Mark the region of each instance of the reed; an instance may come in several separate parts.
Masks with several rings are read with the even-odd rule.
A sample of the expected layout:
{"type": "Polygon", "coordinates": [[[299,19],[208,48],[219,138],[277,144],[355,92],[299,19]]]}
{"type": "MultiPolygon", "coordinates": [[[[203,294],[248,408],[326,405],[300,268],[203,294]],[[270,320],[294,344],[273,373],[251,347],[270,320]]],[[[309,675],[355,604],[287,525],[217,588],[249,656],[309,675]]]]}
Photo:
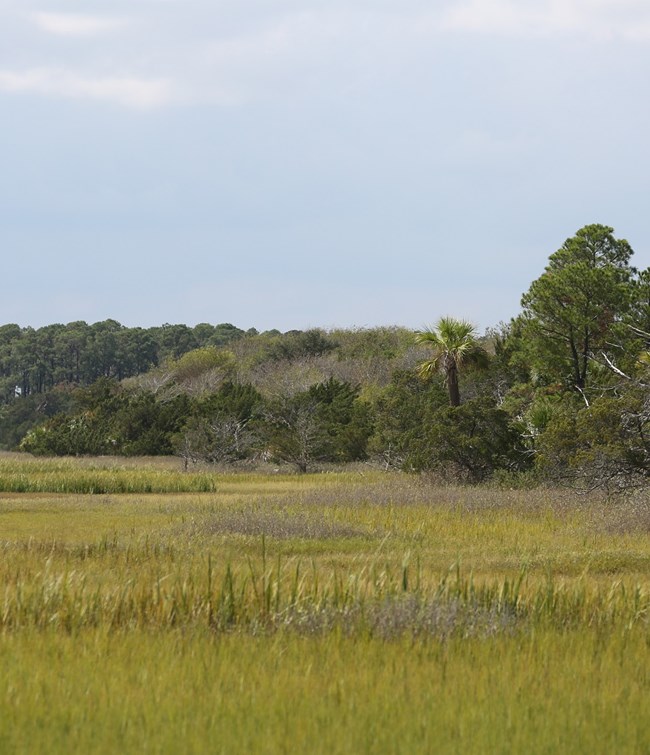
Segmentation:
{"type": "Polygon", "coordinates": [[[359,632],[386,637],[403,634],[442,636],[459,633],[526,630],[543,625],[561,630],[577,627],[627,627],[648,623],[650,616],[650,594],[646,586],[616,580],[604,585],[586,574],[566,583],[550,574],[529,574],[525,566],[515,578],[492,579],[463,573],[459,561],[437,578],[423,575],[421,562],[413,563],[403,554],[399,568],[374,554],[351,563],[347,569],[319,567],[314,559],[306,561],[297,556],[286,557],[276,541],[271,551],[264,535],[258,542],[259,551],[235,563],[216,560],[211,553],[188,564],[172,546],[146,541],[124,546],[115,534],[94,544],[72,547],[27,541],[22,548],[5,544],[5,557],[13,551],[13,558],[2,561],[3,589],[0,605],[0,632],[55,628],[71,633],[90,627],[120,631],[133,628],[163,630],[204,625],[215,631],[272,632],[283,630],[310,632],[341,630],[348,634],[359,632]],[[119,561],[129,578],[93,580],[88,565],[95,560],[115,573],[119,561]]]}

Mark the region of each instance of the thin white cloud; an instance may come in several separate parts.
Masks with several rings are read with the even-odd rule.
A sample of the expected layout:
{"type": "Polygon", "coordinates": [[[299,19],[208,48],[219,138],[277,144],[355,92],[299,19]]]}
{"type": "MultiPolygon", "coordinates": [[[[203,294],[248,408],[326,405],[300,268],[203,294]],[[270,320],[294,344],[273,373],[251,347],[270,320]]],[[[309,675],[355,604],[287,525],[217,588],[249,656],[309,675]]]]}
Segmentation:
{"type": "Polygon", "coordinates": [[[72,71],[49,68],[38,68],[20,72],[0,70],[0,91],[12,93],[27,93],[76,99],[88,99],[108,102],[131,108],[145,110],[167,105],[172,99],[172,90],[169,81],[128,77],[89,77],[80,75],[72,71]]]}
{"type": "Polygon", "coordinates": [[[259,27],[226,37],[207,41],[199,45],[191,58],[199,94],[222,104],[233,104],[313,85],[324,87],[330,82],[338,80],[347,89],[354,89],[354,82],[377,76],[388,65],[400,60],[399,52],[404,45],[421,42],[421,36],[436,33],[427,14],[396,14],[384,11],[369,11],[332,8],[327,9],[300,10],[283,15],[259,27]]]}
{"type": "Polygon", "coordinates": [[[191,13],[172,0],[122,0],[114,4],[114,16],[36,11],[29,14],[31,28],[24,30],[25,10],[16,10],[23,38],[7,31],[5,44],[0,28],[0,45],[3,49],[4,71],[0,69],[0,90],[109,101],[133,108],[152,108],[168,104],[206,103],[232,108],[250,102],[300,96],[302,92],[348,96],[404,69],[405,77],[434,69],[444,47],[437,42],[451,33],[554,39],[561,35],[613,40],[623,43],[650,40],[650,0],[438,0],[437,4],[419,0],[400,3],[396,0],[333,0],[324,6],[315,0],[279,0],[270,7],[266,0],[250,0],[254,10],[244,11],[239,3],[196,2],[191,13]],[[38,30],[67,38],[92,39],[93,45],[47,45],[38,30]],[[130,33],[109,35],[128,25],[130,33]],[[168,6],[164,12],[154,6],[168,6]]]}
{"type": "Polygon", "coordinates": [[[124,19],[100,17],[80,14],[42,12],[34,12],[30,16],[34,23],[42,30],[49,33],[62,36],[81,37],[92,36],[116,30],[127,25],[124,19]]]}
{"type": "Polygon", "coordinates": [[[550,34],[577,34],[599,39],[613,39],[617,38],[643,40],[650,38],[650,7],[647,2],[638,0],[460,0],[448,8],[440,17],[440,27],[445,30],[514,36],[546,36],[550,34]]]}

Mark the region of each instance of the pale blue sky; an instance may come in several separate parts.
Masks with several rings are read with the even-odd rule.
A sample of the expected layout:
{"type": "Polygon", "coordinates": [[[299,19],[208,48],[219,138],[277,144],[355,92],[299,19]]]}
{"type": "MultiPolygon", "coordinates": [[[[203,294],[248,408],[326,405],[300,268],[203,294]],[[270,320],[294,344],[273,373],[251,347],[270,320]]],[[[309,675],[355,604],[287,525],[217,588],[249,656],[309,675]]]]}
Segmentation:
{"type": "Polygon", "coordinates": [[[60,1],[0,0],[0,244],[3,282],[0,321],[29,325],[114,318],[128,325],[230,321],[243,328],[293,328],[400,324],[418,328],[446,313],[471,318],[483,329],[518,313],[520,297],[564,239],[589,222],[607,223],[634,246],[637,267],[650,266],[649,155],[650,3],[646,0],[153,0],[60,1]]]}

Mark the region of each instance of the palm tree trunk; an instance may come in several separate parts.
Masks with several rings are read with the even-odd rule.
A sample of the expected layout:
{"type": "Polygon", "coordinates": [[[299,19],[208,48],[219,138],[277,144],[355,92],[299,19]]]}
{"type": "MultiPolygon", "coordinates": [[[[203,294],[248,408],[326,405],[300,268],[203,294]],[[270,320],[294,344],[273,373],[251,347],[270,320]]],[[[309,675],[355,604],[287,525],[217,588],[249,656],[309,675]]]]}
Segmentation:
{"type": "Polygon", "coordinates": [[[451,360],[451,363],[447,366],[446,373],[446,379],[449,397],[450,405],[454,407],[460,406],[460,396],[458,374],[458,369],[455,360],[451,360]]]}

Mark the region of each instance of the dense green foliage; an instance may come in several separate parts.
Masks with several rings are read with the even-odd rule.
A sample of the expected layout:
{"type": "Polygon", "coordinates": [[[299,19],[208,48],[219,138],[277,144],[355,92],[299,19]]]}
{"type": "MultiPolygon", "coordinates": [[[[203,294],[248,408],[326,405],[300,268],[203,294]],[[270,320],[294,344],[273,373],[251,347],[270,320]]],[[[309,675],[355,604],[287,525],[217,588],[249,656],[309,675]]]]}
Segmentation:
{"type": "Polygon", "coordinates": [[[36,329],[11,324],[0,327],[0,398],[5,402],[17,394],[23,397],[45,393],[60,384],[87,385],[102,377],[119,380],[142,373],[170,359],[178,359],[189,351],[210,346],[219,348],[248,335],[254,335],[256,331],[245,332],[228,323],[215,326],[203,323],[191,328],[184,325],[166,325],[147,329],[125,327],[113,319],[90,325],[82,321],[66,324],[55,324],[36,329]]]}
{"type": "Polygon", "coordinates": [[[631,308],[635,288],[631,284],[634,270],[628,265],[633,252],[626,240],[615,240],[612,228],[592,224],[582,229],[550,257],[548,265],[542,276],[532,283],[529,290],[522,298],[524,328],[530,340],[530,355],[532,364],[548,376],[560,377],[569,385],[579,389],[585,389],[593,356],[602,350],[607,351],[619,332],[618,325],[624,321],[631,308]]]}
{"type": "Polygon", "coordinates": [[[587,225],[550,256],[547,267],[522,297],[522,314],[479,339],[470,323],[447,316],[419,333],[399,328],[323,331],[244,331],[228,324],[170,325],[149,329],[125,328],[114,321],[54,325],[36,330],[10,325],[0,328],[0,446],[45,455],[129,454],[177,454],[189,462],[290,464],[303,473],[318,464],[368,460],[388,468],[434,472],[447,478],[478,482],[495,474],[558,479],[617,490],[643,484],[650,475],[650,395],[650,272],[633,268],[631,246],[607,226],[587,225]]]}

